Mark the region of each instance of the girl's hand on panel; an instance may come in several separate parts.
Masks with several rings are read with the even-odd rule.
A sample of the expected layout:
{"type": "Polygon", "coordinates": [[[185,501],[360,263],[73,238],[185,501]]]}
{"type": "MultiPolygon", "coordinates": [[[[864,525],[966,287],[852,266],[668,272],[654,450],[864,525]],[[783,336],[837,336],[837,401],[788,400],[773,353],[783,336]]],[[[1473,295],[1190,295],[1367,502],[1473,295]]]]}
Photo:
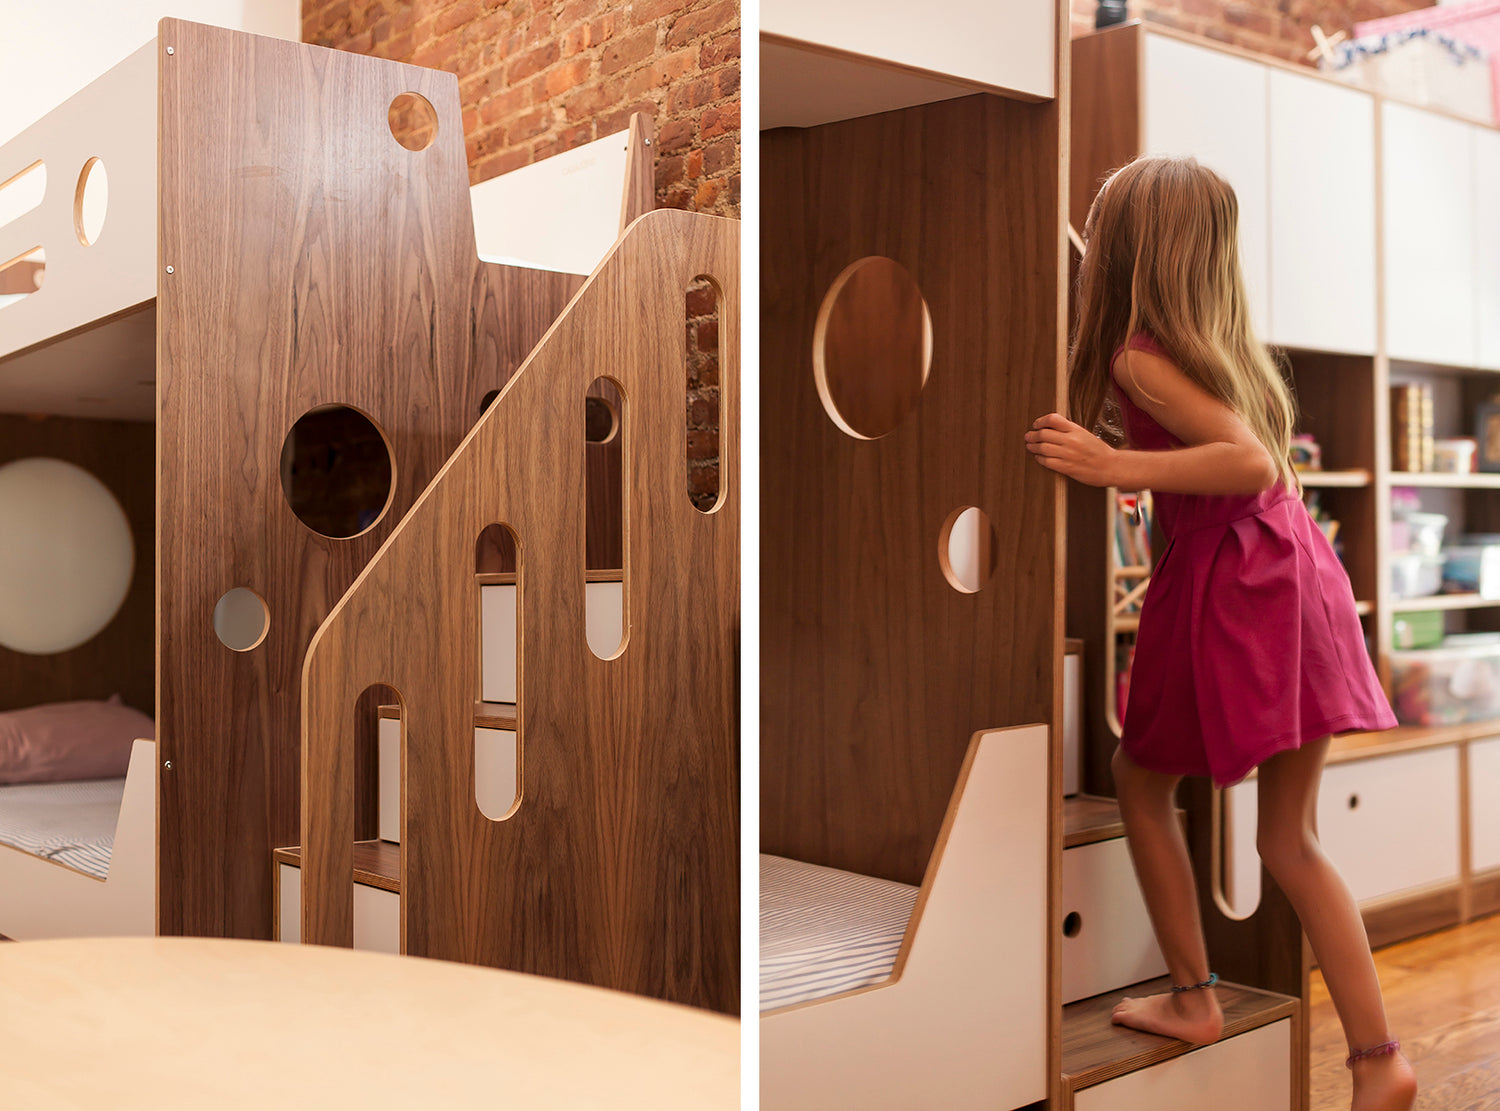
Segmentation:
{"type": "Polygon", "coordinates": [[[1025,437],[1027,449],[1041,465],[1090,486],[1104,487],[1116,484],[1115,465],[1117,452],[1085,428],[1057,413],[1052,413],[1037,419],[1025,437]]]}

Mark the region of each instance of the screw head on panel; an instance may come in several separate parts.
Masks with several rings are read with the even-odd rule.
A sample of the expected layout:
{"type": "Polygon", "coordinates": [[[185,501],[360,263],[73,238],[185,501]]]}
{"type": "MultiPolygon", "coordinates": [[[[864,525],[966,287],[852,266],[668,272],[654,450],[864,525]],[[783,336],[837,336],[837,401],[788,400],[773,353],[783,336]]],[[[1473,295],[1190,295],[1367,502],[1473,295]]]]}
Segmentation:
{"type": "Polygon", "coordinates": [[[170,275],[174,273],[174,267],[169,264],[166,268],[166,273],[170,275]]]}
{"type": "Polygon", "coordinates": [[[175,54],[175,50],[171,45],[166,48],[166,54],[170,56],[175,54]]]}
{"type": "Polygon", "coordinates": [[[173,764],[171,760],[166,760],[163,764],[163,768],[168,771],[172,770],[173,764]]]}

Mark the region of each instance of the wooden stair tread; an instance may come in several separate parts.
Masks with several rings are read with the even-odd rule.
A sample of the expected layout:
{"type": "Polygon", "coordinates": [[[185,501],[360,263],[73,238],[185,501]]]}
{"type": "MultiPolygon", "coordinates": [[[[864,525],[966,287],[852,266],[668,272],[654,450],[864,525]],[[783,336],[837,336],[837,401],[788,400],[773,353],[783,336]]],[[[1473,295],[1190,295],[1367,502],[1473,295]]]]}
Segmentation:
{"type": "MultiPolygon", "coordinates": [[[[1170,988],[1170,977],[1160,978],[1069,1004],[1062,1009],[1062,1069],[1065,1083],[1074,1091],[1183,1055],[1196,1047],[1180,1041],[1113,1025],[1109,1019],[1115,1005],[1126,995],[1138,997],[1163,992],[1170,988]]],[[[1225,1016],[1224,1038],[1236,1036],[1295,1014],[1298,1006],[1296,998],[1229,983],[1220,983],[1216,991],[1225,1016]]]]}
{"type": "Polygon", "coordinates": [[[1064,827],[1064,847],[1069,848],[1098,841],[1124,836],[1124,827],[1118,804],[1115,799],[1083,794],[1063,798],[1064,827]]]}
{"type": "MultiPolygon", "coordinates": [[[[476,579],[480,586],[514,585],[517,578],[516,572],[477,572],[476,579]]],[[[623,582],[624,572],[620,569],[590,569],[585,572],[585,583],[623,582]]]]}
{"type": "MultiPolygon", "coordinates": [[[[370,840],[354,842],[354,882],[400,894],[400,845],[382,840],[370,840]]],[[[275,862],[301,868],[301,846],[274,849],[275,862]]]]}
{"type": "MultiPolygon", "coordinates": [[[[512,704],[485,702],[475,702],[475,727],[515,731],[517,727],[516,705],[512,704]]],[[[401,716],[400,707],[396,705],[382,705],[377,708],[381,719],[399,720],[401,716]]]]}

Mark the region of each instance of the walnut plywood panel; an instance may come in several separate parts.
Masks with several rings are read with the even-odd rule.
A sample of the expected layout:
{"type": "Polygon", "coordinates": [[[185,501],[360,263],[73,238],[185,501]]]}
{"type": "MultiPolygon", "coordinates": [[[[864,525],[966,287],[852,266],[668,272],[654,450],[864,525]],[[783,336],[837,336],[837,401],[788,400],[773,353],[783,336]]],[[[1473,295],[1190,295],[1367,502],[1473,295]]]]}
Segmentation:
{"type": "MultiPolygon", "coordinates": [[[[156,296],[157,140],[156,123],[158,44],[153,41],[135,52],[0,148],[0,182],[6,182],[39,159],[46,166],[46,195],[38,206],[0,227],[0,267],[40,246],[45,252],[46,269],[40,290],[0,310],[0,360],[144,303],[156,296]],[[108,201],[103,224],[91,246],[85,244],[76,221],[76,193],[84,166],[95,157],[103,163],[108,182],[108,201]]],[[[55,363],[41,376],[7,362],[0,362],[0,411],[57,413],[135,420],[151,419],[154,394],[136,380],[152,375],[109,375],[87,361],[55,363]]]]}
{"type": "Polygon", "coordinates": [[[1143,150],[1139,109],[1144,29],[1134,22],[1075,39],[1071,44],[1072,62],[1070,137],[1069,223],[1081,234],[1089,209],[1105,175],[1134,159],[1143,150]]]}
{"type": "Polygon", "coordinates": [[[738,1009],[737,613],[738,227],[732,221],[662,210],[638,219],[322,626],[308,654],[304,680],[303,939],[322,944],[350,944],[356,695],[374,682],[390,683],[402,696],[404,804],[401,838],[403,951],[559,976],[726,1011],[738,1009]],[[497,521],[512,528],[519,540],[521,802],[512,817],[494,823],[479,813],[474,792],[474,700],[479,691],[479,612],[474,599],[475,540],[497,521]],[[586,642],[583,398],[602,369],[624,395],[625,643],[614,659],[595,658],[586,642]],[[684,291],[699,274],[710,276],[722,290],[724,499],[713,514],[695,510],[684,489],[684,291]]]}
{"type": "Polygon", "coordinates": [[[938,842],[890,978],[877,985],[764,1013],[760,1023],[762,1105],[781,1111],[818,1111],[839,1106],[895,1111],[923,1106],[976,1111],[1017,1107],[1044,1098],[1048,1091],[1048,962],[1050,830],[1048,730],[1038,725],[980,733],[971,739],[938,842]]]}
{"type": "Polygon", "coordinates": [[[997,722],[1052,721],[1060,697],[1061,615],[1057,596],[1060,491],[1056,478],[1027,459],[1022,435],[1036,416],[1056,408],[1062,341],[1059,301],[1062,252],[1059,108],[980,95],[805,130],[766,132],[762,146],[762,459],[761,848],[765,852],[909,883],[921,882],[964,754],[964,738],[997,722]],[[913,410],[887,436],[864,441],[843,433],[824,409],[813,374],[813,339],[821,299],[845,266],[871,255],[888,256],[910,272],[931,313],[931,374],[913,410]],[[950,513],[972,504],[997,524],[993,577],[977,594],[950,586],[939,563],[939,536],[950,513]]]}
{"type": "Polygon", "coordinates": [[[162,25],[161,85],[159,353],[159,756],[172,762],[161,783],[161,927],[164,932],[269,938],[272,925],[270,850],[298,841],[300,666],[315,629],[474,422],[483,393],[501,388],[577,287],[575,277],[480,263],[475,254],[456,80],[450,75],[335,51],[167,19],[162,25]],[[286,432],[309,409],[334,402],[356,407],[380,427],[392,451],[395,490],[383,517],[363,535],[338,541],[315,534],[292,515],[280,488],[279,461],[286,432]],[[235,586],[254,590],[270,609],[269,633],[257,648],[236,654],[217,641],[210,619],[217,598],[235,586]],[[418,153],[397,144],[388,127],[388,105],[409,90],[432,102],[439,122],[434,142],[418,153]]]}
{"type": "MultiPolygon", "coordinates": [[[[34,418],[0,415],[0,467],[19,459],[41,456],[64,460],[83,468],[106,486],[122,506],[134,538],[135,565],[128,592],[116,616],[96,636],[73,649],[49,655],[22,653],[0,646],[0,711],[47,702],[108,698],[118,692],[127,704],[152,715],[155,705],[153,658],[155,607],[155,426],[141,422],[88,420],[62,417],[34,418]]],[[[151,375],[149,364],[142,372],[151,375]]]]}

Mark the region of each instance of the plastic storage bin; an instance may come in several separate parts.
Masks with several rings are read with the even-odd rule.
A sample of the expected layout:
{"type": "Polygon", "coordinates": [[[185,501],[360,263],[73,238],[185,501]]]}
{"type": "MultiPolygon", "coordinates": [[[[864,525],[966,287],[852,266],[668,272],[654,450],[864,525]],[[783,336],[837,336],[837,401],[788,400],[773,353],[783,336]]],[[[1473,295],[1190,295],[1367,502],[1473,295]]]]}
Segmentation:
{"type": "Polygon", "coordinates": [[[1400,721],[1406,724],[1427,726],[1485,720],[1500,717],[1500,643],[1391,652],[1394,709],[1400,721]]]}
{"type": "Polygon", "coordinates": [[[1500,599],[1500,545],[1488,545],[1456,546],[1446,549],[1443,576],[1445,584],[1457,591],[1474,592],[1486,599],[1500,599]]]}
{"type": "Polygon", "coordinates": [[[1391,556],[1392,595],[1399,599],[1430,596],[1438,593],[1442,584],[1445,561],[1442,556],[1413,553],[1404,553],[1391,556]]]}
{"type": "Polygon", "coordinates": [[[1437,556],[1441,554],[1444,533],[1448,522],[1447,515],[1412,511],[1405,514],[1404,518],[1410,530],[1410,552],[1430,556],[1437,556]]]}

